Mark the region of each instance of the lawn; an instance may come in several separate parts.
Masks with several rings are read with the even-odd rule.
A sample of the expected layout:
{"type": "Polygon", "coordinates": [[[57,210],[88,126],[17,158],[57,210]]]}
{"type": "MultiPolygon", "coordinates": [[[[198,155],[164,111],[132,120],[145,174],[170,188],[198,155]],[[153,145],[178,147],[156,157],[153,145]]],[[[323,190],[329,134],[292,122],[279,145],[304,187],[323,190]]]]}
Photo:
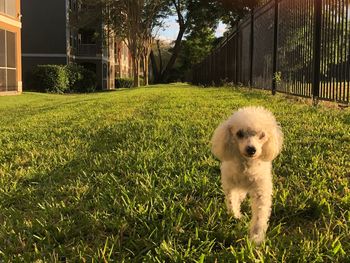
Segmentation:
{"type": "Polygon", "coordinates": [[[224,88],[201,88],[177,84],[84,95],[57,95],[26,93],[20,96],[0,97],[0,262],[62,261],[67,262],[91,261],[100,262],[258,262],[349,262],[350,244],[350,193],[349,189],[350,167],[350,111],[320,106],[316,108],[303,103],[290,100],[281,95],[271,96],[267,92],[224,88]],[[266,242],[259,247],[250,244],[246,237],[250,214],[248,203],[243,204],[244,218],[238,221],[227,215],[220,183],[219,162],[211,155],[209,142],[215,127],[236,109],[247,105],[261,105],[271,110],[282,125],[285,136],[285,145],[282,153],[274,162],[274,203],[266,242]]]}

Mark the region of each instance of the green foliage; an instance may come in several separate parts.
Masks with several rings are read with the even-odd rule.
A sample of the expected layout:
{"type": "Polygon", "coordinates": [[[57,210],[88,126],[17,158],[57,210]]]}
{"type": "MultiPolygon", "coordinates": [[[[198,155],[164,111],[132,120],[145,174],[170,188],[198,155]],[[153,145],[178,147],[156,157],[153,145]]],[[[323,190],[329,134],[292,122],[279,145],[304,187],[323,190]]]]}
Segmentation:
{"type": "Polygon", "coordinates": [[[69,80],[66,72],[64,66],[58,65],[38,65],[33,71],[34,84],[39,90],[52,93],[63,93],[67,91],[69,87],[69,80]]]}
{"type": "Polygon", "coordinates": [[[69,83],[70,91],[73,92],[83,93],[86,92],[94,92],[96,89],[96,74],[93,72],[79,65],[73,64],[66,66],[67,75],[69,76],[69,83]]]}
{"type": "Polygon", "coordinates": [[[127,78],[119,78],[115,79],[115,87],[118,88],[129,88],[133,87],[133,83],[134,83],[133,79],[127,78]]]}
{"type": "Polygon", "coordinates": [[[215,40],[215,33],[213,28],[205,27],[201,27],[196,30],[191,32],[182,43],[182,49],[179,56],[179,66],[180,78],[185,81],[191,70],[193,65],[200,63],[205,57],[209,55],[214,46],[215,40]]]}
{"type": "Polygon", "coordinates": [[[350,109],[341,110],[312,106],[288,100],[282,95],[271,96],[269,92],[230,88],[201,88],[177,84],[146,88],[122,90],[117,92],[62,96],[47,94],[26,93],[16,97],[0,97],[0,131],[0,261],[7,262],[244,262],[348,262],[350,247],[350,233],[349,148],[350,109]],[[250,212],[247,201],[243,205],[244,218],[238,221],[227,215],[220,183],[220,165],[210,152],[210,139],[215,128],[235,110],[246,105],[261,105],[271,110],[282,126],[285,137],[283,153],[273,162],[274,178],[274,194],[272,212],[266,243],[257,248],[247,240],[250,212]]]}
{"type": "Polygon", "coordinates": [[[280,84],[282,80],[282,72],[278,71],[279,72],[275,72],[273,78],[273,80],[277,83],[275,84],[280,84]]]}
{"type": "MultiPolygon", "coordinates": [[[[216,38],[213,29],[209,27],[200,27],[190,33],[182,43],[182,47],[180,51],[179,56],[177,60],[169,74],[167,81],[170,82],[184,82],[190,80],[192,66],[200,62],[210,53],[212,49],[215,45],[216,38]]],[[[172,51],[166,44],[162,43],[160,47],[162,54],[162,62],[166,64],[168,61],[172,51]]],[[[159,53],[154,57],[159,60],[159,53]]]]}
{"type": "Polygon", "coordinates": [[[236,23],[246,15],[250,12],[251,9],[255,7],[264,3],[268,2],[268,0],[212,0],[212,2],[217,4],[218,11],[220,19],[231,28],[235,27],[236,23]]]}
{"type": "Polygon", "coordinates": [[[83,78],[79,81],[76,84],[76,91],[79,92],[94,92],[96,89],[97,82],[96,75],[95,73],[87,69],[83,68],[82,69],[81,73],[83,76],[83,78]]]}
{"type": "Polygon", "coordinates": [[[81,66],[79,66],[75,64],[72,64],[65,66],[65,69],[68,77],[69,83],[69,87],[73,87],[75,86],[77,82],[81,81],[83,78],[83,76],[81,70],[81,66]]]}
{"type": "Polygon", "coordinates": [[[139,82],[140,68],[137,61],[142,61],[144,58],[149,56],[153,34],[155,27],[159,27],[168,11],[169,7],[169,0],[149,0],[145,1],[127,0],[80,0],[78,4],[82,5],[74,19],[69,22],[76,27],[92,27],[91,21],[96,25],[104,24],[108,29],[109,33],[103,35],[98,34],[95,41],[100,41],[105,43],[109,43],[110,33],[116,34],[120,40],[127,40],[130,54],[131,54],[134,73],[134,85],[139,87],[139,82]]]}
{"type": "MultiPolygon", "coordinates": [[[[311,72],[313,67],[314,57],[313,51],[314,47],[314,27],[313,23],[314,17],[314,10],[309,6],[307,1],[295,2],[301,12],[295,12],[295,8],[285,9],[281,9],[279,21],[279,28],[284,32],[278,47],[279,67],[282,72],[281,82],[285,82],[302,81],[312,82],[311,75],[305,74],[307,71],[311,72]],[[290,26],[293,21],[297,21],[297,20],[306,22],[290,26]]],[[[343,25],[348,24],[347,8],[343,1],[334,1],[324,6],[322,13],[322,18],[324,22],[322,26],[321,65],[320,69],[322,78],[326,81],[331,81],[332,71],[338,67],[346,67],[345,64],[348,59],[347,50],[349,50],[349,42],[342,42],[341,39],[346,39],[350,32],[350,28],[343,25]]]]}
{"type": "Polygon", "coordinates": [[[88,70],[81,66],[73,64],[73,65],[64,66],[62,65],[38,65],[33,71],[33,75],[34,83],[35,90],[43,91],[51,93],[86,92],[91,92],[95,91],[96,87],[96,76],[94,72],[88,70]]]}

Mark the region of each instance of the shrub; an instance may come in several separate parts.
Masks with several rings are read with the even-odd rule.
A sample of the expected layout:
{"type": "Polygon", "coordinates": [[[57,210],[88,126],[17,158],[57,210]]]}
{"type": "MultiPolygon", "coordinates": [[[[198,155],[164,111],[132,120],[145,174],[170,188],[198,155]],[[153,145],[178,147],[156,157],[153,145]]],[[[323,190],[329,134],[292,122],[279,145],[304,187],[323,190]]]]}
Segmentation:
{"type": "Polygon", "coordinates": [[[66,69],[69,80],[69,88],[71,92],[94,92],[96,89],[96,74],[93,72],[81,66],[74,64],[65,67],[66,69]]]}
{"type": "Polygon", "coordinates": [[[119,78],[115,79],[115,87],[118,88],[129,88],[133,87],[133,79],[127,78],[119,78]]]}
{"type": "Polygon", "coordinates": [[[66,92],[69,88],[69,80],[64,66],[56,65],[38,65],[33,71],[33,79],[36,89],[43,91],[55,93],[62,93],[66,92]]]}
{"type": "Polygon", "coordinates": [[[81,74],[82,72],[83,78],[79,81],[78,81],[76,86],[78,92],[92,92],[96,91],[96,85],[97,81],[96,78],[96,74],[88,69],[82,68],[81,74]]]}
{"type": "Polygon", "coordinates": [[[77,82],[79,82],[83,77],[82,73],[81,72],[81,66],[79,66],[75,64],[71,64],[66,66],[65,65],[65,69],[68,77],[69,84],[69,88],[70,90],[74,90],[74,88],[77,82]]]}
{"type": "Polygon", "coordinates": [[[74,64],[65,66],[61,65],[38,65],[33,71],[32,77],[33,81],[32,87],[34,87],[34,90],[49,92],[54,93],[79,92],[94,92],[96,89],[96,76],[94,72],[88,70],[81,66],[74,64]]]}

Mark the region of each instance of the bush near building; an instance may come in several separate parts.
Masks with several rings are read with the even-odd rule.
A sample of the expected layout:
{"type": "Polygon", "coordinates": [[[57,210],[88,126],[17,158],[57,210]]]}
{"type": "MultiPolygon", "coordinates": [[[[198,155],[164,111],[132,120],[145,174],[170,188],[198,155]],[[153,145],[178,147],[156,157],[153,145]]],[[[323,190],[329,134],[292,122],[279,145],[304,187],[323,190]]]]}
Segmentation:
{"type": "Polygon", "coordinates": [[[70,93],[75,92],[79,93],[90,92],[94,92],[96,89],[96,76],[94,72],[88,70],[83,67],[78,65],[73,64],[68,66],[60,65],[39,65],[33,70],[32,74],[33,86],[32,84],[34,90],[39,91],[51,93],[70,93]]]}
{"type": "Polygon", "coordinates": [[[85,92],[94,92],[96,89],[96,74],[90,70],[84,68],[84,67],[74,64],[72,64],[64,67],[67,73],[69,81],[69,90],[72,92],[84,93],[85,92]]]}
{"type": "Polygon", "coordinates": [[[67,73],[64,67],[59,65],[38,65],[33,71],[33,83],[35,87],[38,91],[43,91],[51,93],[62,93],[66,92],[69,88],[69,81],[67,73]]]}

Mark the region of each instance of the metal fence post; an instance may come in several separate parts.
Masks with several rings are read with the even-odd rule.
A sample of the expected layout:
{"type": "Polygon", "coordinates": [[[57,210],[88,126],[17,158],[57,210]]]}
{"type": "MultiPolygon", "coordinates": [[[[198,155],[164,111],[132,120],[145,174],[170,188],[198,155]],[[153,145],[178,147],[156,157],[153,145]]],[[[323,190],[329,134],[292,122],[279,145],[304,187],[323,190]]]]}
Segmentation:
{"type": "Polygon", "coordinates": [[[253,86],[253,72],[254,54],[254,9],[252,9],[251,14],[251,20],[250,43],[250,71],[249,82],[250,80],[249,86],[253,86]]]}
{"type": "Polygon", "coordinates": [[[273,65],[272,88],[272,94],[274,95],[276,94],[277,86],[277,59],[278,53],[278,32],[279,12],[279,0],[275,0],[274,7],[274,32],[273,51],[273,65]]]}
{"type": "Polygon", "coordinates": [[[321,55],[321,38],[322,16],[322,0],[314,0],[315,19],[314,38],[314,57],[313,88],[312,92],[313,98],[313,103],[315,106],[318,102],[320,86],[320,77],[321,55]]]}

